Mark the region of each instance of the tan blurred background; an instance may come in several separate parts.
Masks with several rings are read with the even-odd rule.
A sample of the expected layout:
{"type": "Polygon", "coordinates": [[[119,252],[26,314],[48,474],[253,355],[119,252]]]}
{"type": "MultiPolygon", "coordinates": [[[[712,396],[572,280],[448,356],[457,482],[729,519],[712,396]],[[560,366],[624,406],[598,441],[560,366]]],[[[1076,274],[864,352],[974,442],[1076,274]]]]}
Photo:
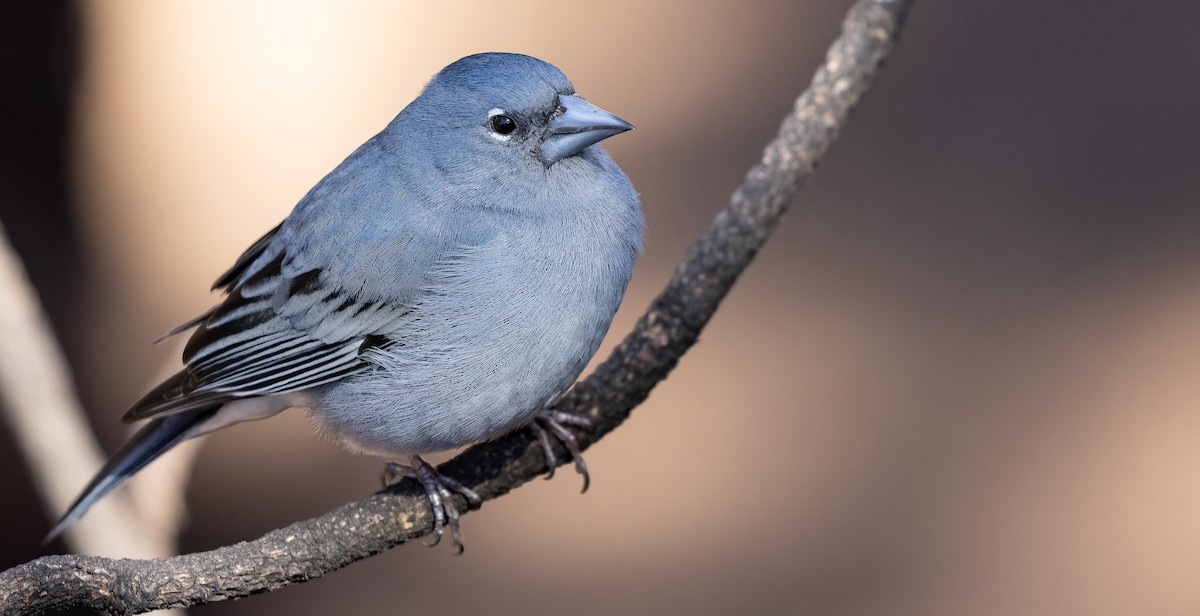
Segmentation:
{"type": "MultiPolygon", "coordinates": [[[[451,613],[688,614],[1200,614],[1200,91],[1200,4],[1180,2],[918,2],[899,49],[781,228],[678,368],[626,425],[588,452],[594,486],[583,498],[571,473],[529,485],[464,519],[468,552],[405,546],[309,584],[195,611],[207,614],[451,613]]],[[[606,144],[641,192],[649,227],[647,246],[606,349],[623,336],[754,160],[835,36],[848,2],[457,3],[98,0],[43,9],[7,8],[47,29],[46,47],[6,54],[6,100],[70,117],[66,135],[7,112],[10,133],[0,213],[50,306],[97,429],[110,450],[123,437],[118,418],[174,352],[149,341],[216,301],[207,286],[248,244],[281,219],[319,177],[390,120],[440,67],[470,52],[497,50],[528,52],[561,66],[584,95],[639,127],[606,144]],[[32,148],[61,142],[71,184],[25,170],[32,148]],[[67,87],[71,108],[35,98],[67,87]]],[[[377,489],[381,461],[353,456],[313,438],[304,418],[294,414],[208,436],[194,470],[182,550],[196,551],[251,538],[377,489]]],[[[7,433],[0,433],[0,488],[8,495],[2,568],[37,556],[46,521],[7,433]]],[[[17,19],[3,29],[36,41],[42,31],[17,19]]]]}

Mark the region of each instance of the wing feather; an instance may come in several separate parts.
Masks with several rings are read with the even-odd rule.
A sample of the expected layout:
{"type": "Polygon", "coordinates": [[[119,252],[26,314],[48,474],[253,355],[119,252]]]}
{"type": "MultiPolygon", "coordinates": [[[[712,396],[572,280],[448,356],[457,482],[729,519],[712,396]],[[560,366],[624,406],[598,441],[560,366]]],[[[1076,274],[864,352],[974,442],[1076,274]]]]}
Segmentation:
{"type": "Polygon", "coordinates": [[[336,380],[368,367],[360,356],[365,349],[390,343],[385,334],[393,330],[407,311],[403,306],[378,300],[362,301],[330,282],[320,269],[308,269],[293,275],[286,274],[288,257],[283,251],[234,286],[224,302],[204,314],[184,351],[185,369],[142,399],[125,416],[126,421],[180,412],[217,401],[295,391],[336,380]]]}
{"type": "Polygon", "coordinates": [[[261,237],[244,252],[228,270],[218,277],[212,286],[212,291],[222,287],[227,291],[231,290],[238,280],[266,250],[283,226],[281,222],[261,237]]]}
{"type": "Polygon", "coordinates": [[[440,211],[431,216],[426,195],[410,193],[414,184],[392,157],[370,146],[373,140],[355,152],[302,199],[289,218],[256,241],[213,285],[229,293],[222,303],[174,331],[196,327],[184,350],[185,368],[133,406],[124,417],[129,420],[173,413],[225,400],[299,390],[339,379],[370,366],[361,356],[369,348],[398,344],[392,340],[406,325],[410,308],[427,289],[427,274],[454,249],[486,240],[491,231],[485,226],[464,224],[454,217],[475,214],[440,211]],[[380,217],[381,199],[387,198],[387,216],[380,217]],[[373,178],[370,182],[347,182],[350,177],[373,178]]]}

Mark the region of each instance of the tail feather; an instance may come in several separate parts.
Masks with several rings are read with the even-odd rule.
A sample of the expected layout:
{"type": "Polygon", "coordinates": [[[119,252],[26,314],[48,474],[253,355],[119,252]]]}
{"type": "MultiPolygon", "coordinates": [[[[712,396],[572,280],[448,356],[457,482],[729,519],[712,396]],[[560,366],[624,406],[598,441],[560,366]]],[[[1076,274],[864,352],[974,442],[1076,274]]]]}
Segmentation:
{"type": "Polygon", "coordinates": [[[158,417],[149,421],[140,429],[110,458],[60,520],[47,535],[43,543],[52,541],[83,515],[94,504],[121,485],[130,477],[176,444],[185,439],[192,428],[214,415],[221,405],[217,404],[158,417]]]}

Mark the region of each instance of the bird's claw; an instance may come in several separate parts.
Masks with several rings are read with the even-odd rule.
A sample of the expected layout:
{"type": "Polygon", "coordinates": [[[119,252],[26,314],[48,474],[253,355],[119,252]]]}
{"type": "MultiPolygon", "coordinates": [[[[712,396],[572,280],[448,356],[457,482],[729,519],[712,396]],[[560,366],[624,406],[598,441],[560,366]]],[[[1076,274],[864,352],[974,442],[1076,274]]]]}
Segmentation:
{"type": "Polygon", "coordinates": [[[538,414],[530,425],[542,447],[548,469],[545,479],[551,479],[559,462],[550,440],[551,434],[566,446],[576,470],[584,478],[581,493],[585,493],[590,485],[590,476],[577,439],[565,426],[591,427],[592,422],[584,417],[552,409],[552,401],[538,414]]]}
{"type": "Polygon", "coordinates": [[[440,543],[445,527],[450,527],[451,541],[456,549],[456,553],[461,554],[464,548],[460,526],[460,513],[453,501],[453,493],[457,492],[465,497],[471,506],[479,506],[482,502],[481,497],[474,491],[459,482],[440,473],[431,465],[418,456],[413,456],[412,466],[394,462],[388,462],[384,470],[384,486],[391,486],[405,478],[411,477],[420,482],[425,491],[434,514],[434,540],[426,545],[433,547],[440,543]]]}

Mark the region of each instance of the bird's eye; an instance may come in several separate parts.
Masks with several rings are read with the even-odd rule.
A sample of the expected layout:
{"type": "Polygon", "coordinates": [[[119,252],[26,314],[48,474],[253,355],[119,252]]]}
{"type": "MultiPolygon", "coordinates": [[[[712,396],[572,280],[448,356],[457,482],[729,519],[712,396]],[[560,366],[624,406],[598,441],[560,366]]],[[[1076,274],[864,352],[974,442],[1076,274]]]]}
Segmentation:
{"type": "Polygon", "coordinates": [[[500,114],[491,117],[491,127],[498,135],[508,135],[515,131],[517,127],[517,123],[514,119],[507,115],[500,114]]]}

